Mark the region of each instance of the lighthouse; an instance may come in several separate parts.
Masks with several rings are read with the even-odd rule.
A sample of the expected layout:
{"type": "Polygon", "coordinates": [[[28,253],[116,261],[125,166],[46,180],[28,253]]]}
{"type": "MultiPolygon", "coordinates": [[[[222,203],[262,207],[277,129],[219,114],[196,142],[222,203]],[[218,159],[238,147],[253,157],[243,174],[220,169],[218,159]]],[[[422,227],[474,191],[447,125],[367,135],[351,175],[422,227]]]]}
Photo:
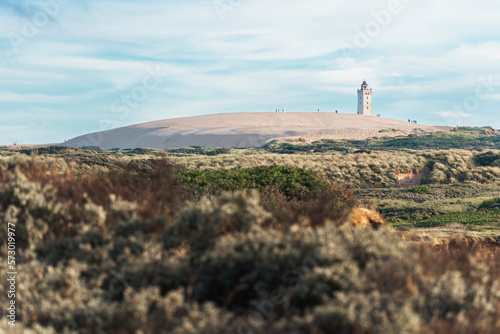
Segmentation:
{"type": "Polygon", "coordinates": [[[361,88],[357,90],[358,96],[358,101],[357,114],[363,115],[367,115],[372,116],[372,89],[370,89],[368,84],[367,83],[365,79],[361,85],[361,88]]]}

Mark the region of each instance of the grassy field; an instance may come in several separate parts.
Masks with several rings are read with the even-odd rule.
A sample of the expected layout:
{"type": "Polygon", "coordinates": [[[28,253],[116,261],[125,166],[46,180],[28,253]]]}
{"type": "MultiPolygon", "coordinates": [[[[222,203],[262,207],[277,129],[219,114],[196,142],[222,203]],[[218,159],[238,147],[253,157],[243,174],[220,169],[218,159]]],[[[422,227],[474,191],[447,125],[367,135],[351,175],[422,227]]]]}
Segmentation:
{"type": "MultiPolygon", "coordinates": [[[[56,147],[15,151],[0,149],[0,188],[1,256],[7,259],[9,237],[16,239],[17,295],[17,328],[24,333],[301,333],[498,333],[500,325],[500,153],[496,138],[488,129],[460,129],[450,134],[417,134],[413,137],[313,143],[272,143],[261,149],[214,149],[192,148],[166,151],[142,149],[119,151],[81,150],[56,147]],[[390,226],[379,230],[353,228],[348,222],[359,207],[377,209],[390,226]],[[16,227],[10,236],[7,223],[16,227]]],[[[7,292],[2,284],[0,303],[7,305],[7,292]]],[[[8,272],[7,261],[3,261],[2,272],[8,272]]],[[[6,322],[0,323],[0,330],[8,330],[6,322]]]]}
{"type": "Polygon", "coordinates": [[[348,142],[351,153],[341,152],[344,148],[319,153],[310,147],[325,143],[273,143],[262,149],[220,149],[188,148],[164,151],[160,150],[142,149],[120,151],[80,150],[61,148],[24,149],[17,152],[4,150],[0,162],[0,169],[10,160],[23,161],[34,155],[42,155],[49,165],[58,161],[58,168],[104,172],[127,163],[135,164],[139,173],[148,173],[152,169],[144,162],[152,159],[167,158],[183,171],[178,173],[183,181],[209,194],[218,189],[223,190],[254,188],[263,188],[267,178],[280,176],[283,184],[290,173],[310,173],[353,190],[358,198],[367,206],[373,206],[381,212],[391,226],[412,230],[419,227],[442,227],[449,224],[460,224],[475,232],[496,233],[498,225],[495,217],[476,210],[482,201],[500,196],[500,151],[491,149],[478,151],[452,148],[458,144],[468,147],[478,147],[469,143],[472,138],[482,138],[475,144],[487,142],[494,146],[498,137],[489,135],[489,128],[470,129],[466,128],[451,133],[425,134],[408,138],[375,138],[371,141],[329,141],[329,146],[338,148],[348,142]],[[401,140],[414,149],[395,150],[394,140],[401,140]],[[296,168],[273,175],[276,171],[268,168],[296,168]],[[267,174],[257,181],[255,169],[267,174]],[[449,149],[426,149],[436,146],[438,142],[449,149]],[[285,153],[276,147],[294,147],[285,153]]]}
{"type": "MultiPolygon", "coordinates": [[[[184,183],[188,183],[207,193],[213,193],[217,188],[224,190],[251,188],[263,188],[266,178],[273,177],[273,172],[268,168],[295,168],[294,173],[312,173],[331,182],[350,188],[365,205],[373,206],[381,212],[391,226],[412,230],[419,227],[441,227],[451,224],[460,224],[475,232],[496,233],[498,225],[495,217],[476,210],[482,201],[500,196],[500,150],[479,148],[485,142],[487,147],[495,147],[499,137],[491,135],[489,128],[462,128],[452,133],[424,134],[399,138],[376,138],[365,141],[322,141],[310,144],[298,143],[272,143],[262,149],[222,149],[188,148],[164,151],[147,149],[101,151],[96,149],[82,150],[59,148],[26,149],[15,152],[4,149],[0,163],[0,169],[10,160],[23,161],[34,155],[42,155],[49,165],[58,161],[58,168],[104,172],[127,163],[135,164],[139,173],[148,173],[151,169],[145,161],[152,159],[167,158],[182,170],[179,175],[184,183]],[[269,174],[256,181],[255,168],[269,174]],[[413,147],[418,149],[401,149],[395,142],[403,141],[402,147],[413,147]],[[457,145],[471,148],[471,150],[456,149],[457,145]],[[426,149],[440,145],[448,149],[426,149]],[[343,151],[348,143],[350,154],[343,151]]],[[[281,173],[281,183],[285,182],[289,175],[281,173]]]]}

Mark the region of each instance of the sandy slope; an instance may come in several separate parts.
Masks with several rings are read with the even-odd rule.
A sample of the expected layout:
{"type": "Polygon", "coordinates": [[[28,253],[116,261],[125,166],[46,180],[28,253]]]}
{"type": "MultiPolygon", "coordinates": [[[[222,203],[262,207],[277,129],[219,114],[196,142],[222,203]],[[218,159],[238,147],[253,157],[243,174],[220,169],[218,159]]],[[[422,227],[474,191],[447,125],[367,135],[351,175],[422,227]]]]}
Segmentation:
{"type": "Polygon", "coordinates": [[[428,131],[445,131],[450,128],[418,125],[396,120],[361,115],[322,113],[238,113],[218,114],[163,120],[146,123],[90,134],[72,139],[60,145],[75,147],[98,146],[104,149],[121,148],[150,148],[167,149],[191,146],[210,147],[258,147],[275,138],[294,138],[301,137],[307,140],[315,140],[324,138],[333,139],[363,139],[376,136],[391,136],[404,133],[408,133],[416,128],[428,131]],[[397,129],[403,131],[398,133],[392,132],[379,132],[385,129],[397,129]]]}

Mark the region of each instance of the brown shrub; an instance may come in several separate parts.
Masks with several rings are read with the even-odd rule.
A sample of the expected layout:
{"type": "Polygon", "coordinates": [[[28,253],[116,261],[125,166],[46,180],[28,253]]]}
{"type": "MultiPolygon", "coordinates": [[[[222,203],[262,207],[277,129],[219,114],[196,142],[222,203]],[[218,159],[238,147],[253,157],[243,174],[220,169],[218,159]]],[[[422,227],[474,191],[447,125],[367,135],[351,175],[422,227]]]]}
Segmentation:
{"type": "Polygon", "coordinates": [[[375,229],[378,229],[382,227],[386,226],[386,221],[381,217],[379,212],[374,209],[369,209],[357,207],[353,209],[351,216],[351,225],[356,227],[363,228],[371,227],[375,229]]]}
{"type": "MultiPolygon", "coordinates": [[[[54,190],[57,202],[67,205],[69,214],[74,224],[85,220],[85,207],[91,203],[97,206],[101,206],[106,212],[111,210],[117,199],[125,201],[138,203],[137,215],[142,218],[150,219],[160,215],[173,220],[179,207],[188,197],[187,192],[176,182],[173,165],[167,159],[152,159],[145,161],[140,165],[133,161],[113,167],[110,171],[102,173],[86,172],[69,168],[57,167],[65,162],[57,161],[51,166],[44,160],[34,157],[25,163],[9,166],[6,171],[0,172],[0,187],[7,187],[13,178],[16,171],[20,172],[31,182],[39,184],[42,188],[49,187],[54,190]]],[[[56,237],[74,236],[76,232],[72,223],[53,227],[56,237]]],[[[108,215],[105,226],[116,226],[116,216],[108,215]]]]}
{"type": "Polygon", "coordinates": [[[288,199],[276,189],[268,189],[262,192],[261,196],[263,205],[266,210],[271,213],[274,218],[274,222],[273,227],[277,228],[283,231],[288,229],[291,226],[298,223],[308,225],[312,227],[323,226],[327,220],[337,225],[345,223],[348,219],[350,213],[356,202],[355,197],[352,191],[342,187],[330,183],[327,189],[311,193],[299,200],[294,198],[288,199]]]}

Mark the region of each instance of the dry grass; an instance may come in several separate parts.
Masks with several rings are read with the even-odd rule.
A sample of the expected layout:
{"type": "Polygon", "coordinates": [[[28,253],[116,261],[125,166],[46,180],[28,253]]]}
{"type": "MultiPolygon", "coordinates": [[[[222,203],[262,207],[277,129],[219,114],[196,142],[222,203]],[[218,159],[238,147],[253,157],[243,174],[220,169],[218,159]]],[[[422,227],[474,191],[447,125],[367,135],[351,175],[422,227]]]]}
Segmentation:
{"type": "Polygon", "coordinates": [[[387,186],[392,185],[414,186],[422,182],[431,183],[453,183],[469,181],[487,183],[500,180],[500,167],[492,166],[476,166],[473,159],[479,152],[462,150],[430,150],[426,151],[376,152],[355,154],[331,153],[326,154],[320,153],[296,154],[290,155],[248,151],[247,155],[244,151],[217,156],[185,155],[170,157],[172,162],[188,169],[198,170],[213,169],[227,169],[237,167],[250,168],[258,166],[285,165],[313,170],[323,173],[336,182],[358,186],[377,185],[387,186]]]}

